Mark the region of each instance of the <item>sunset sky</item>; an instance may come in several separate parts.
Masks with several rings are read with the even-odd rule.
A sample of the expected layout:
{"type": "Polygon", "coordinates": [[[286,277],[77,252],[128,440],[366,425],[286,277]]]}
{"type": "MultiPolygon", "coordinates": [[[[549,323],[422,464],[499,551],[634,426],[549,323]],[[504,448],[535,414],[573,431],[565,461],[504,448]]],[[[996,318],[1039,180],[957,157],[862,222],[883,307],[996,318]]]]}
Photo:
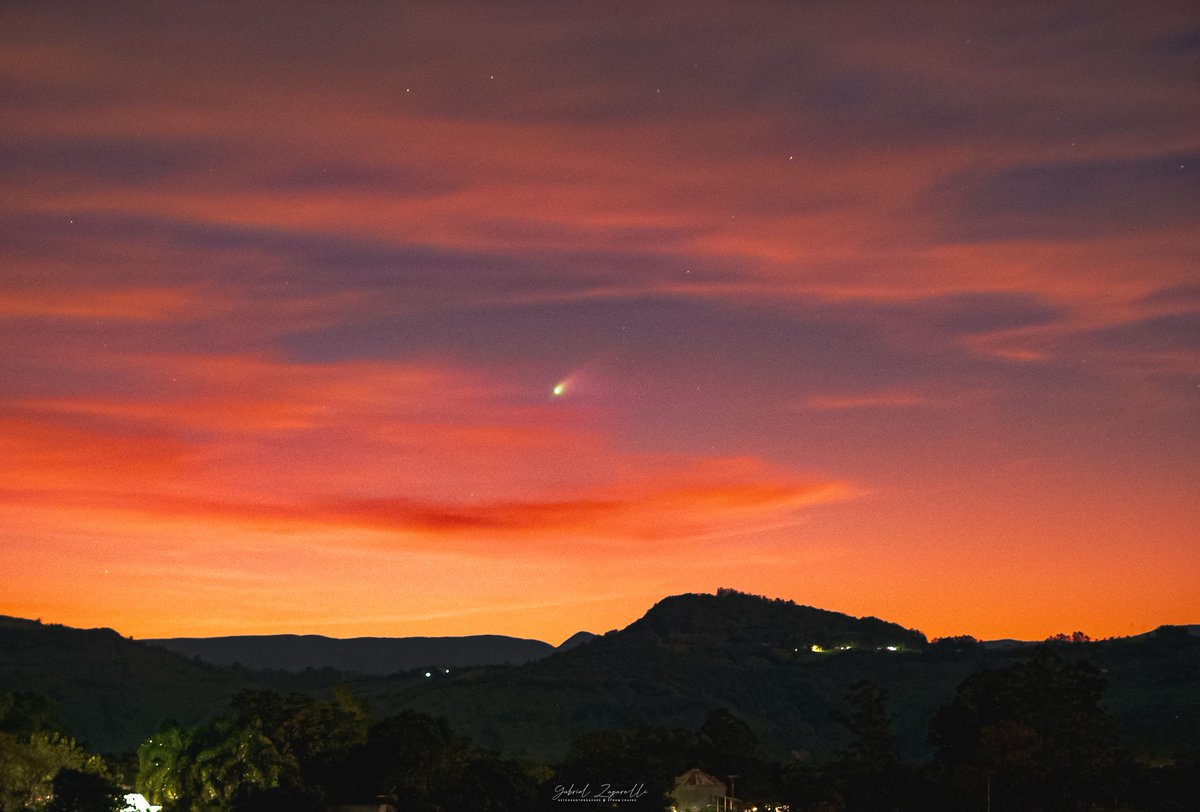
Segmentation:
{"type": "Polygon", "coordinates": [[[729,587],[945,634],[1033,638],[1081,629],[1098,638],[1200,620],[1200,16],[1194,2],[288,2],[270,3],[3,3],[0,15],[0,613],[149,637],[294,632],[346,636],[505,634],[549,640],[626,626],[664,595],[729,587]]]}

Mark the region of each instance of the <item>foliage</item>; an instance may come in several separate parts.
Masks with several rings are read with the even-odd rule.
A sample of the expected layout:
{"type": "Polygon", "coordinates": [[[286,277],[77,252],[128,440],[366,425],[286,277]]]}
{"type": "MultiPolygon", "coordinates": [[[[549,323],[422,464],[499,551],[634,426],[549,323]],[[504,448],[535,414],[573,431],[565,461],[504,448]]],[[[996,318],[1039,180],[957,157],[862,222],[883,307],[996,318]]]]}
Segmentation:
{"type": "Polygon", "coordinates": [[[486,812],[490,810],[529,809],[533,807],[537,783],[525,765],[478,749],[466,738],[455,733],[445,720],[412,711],[405,711],[379,721],[368,730],[365,741],[353,748],[344,768],[350,779],[343,793],[364,800],[389,795],[400,808],[417,812],[437,809],[446,812],[486,812]]]}
{"type": "Polygon", "coordinates": [[[532,808],[537,784],[523,765],[477,750],[470,741],[454,733],[445,721],[410,711],[390,717],[367,729],[364,711],[348,692],[338,691],[330,702],[296,694],[286,696],[257,690],[234,696],[231,715],[187,730],[171,723],[145,741],[139,751],[138,787],[151,802],[165,805],[173,812],[193,812],[215,808],[235,810],[323,810],[330,800],[370,800],[389,793],[407,810],[475,810],[532,808]]]}
{"type": "Polygon", "coordinates": [[[20,738],[26,738],[35,731],[63,731],[64,727],[56,703],[49,697],[41,693],[29,691],[0,691],[0,732],[12,734],[20,738]]]}
{"type": "Polygon", "coordinates": [[[12,734],[0,732],[0,812],[14,812],[28,808],[41,808],[53,795],[53,782],[61,770],[68,769],[106,777],[107,771],[102,759],[85,751],[76,744],[74,740],[53,732],[37,731],[23,740],[12,734]]]}
{"type": "MultiPolygon", "coordinates": [[[[849,735],[833,716],[851,685],[865,677],[889,692],[899,754],[910,760],[931,754],[927,733],[929,721],[968,674],[986,668],[1002,668],[1029,657],[1031,648],[1000,648],[963,640],[945,641],[892,653],[875,646],[905,631],[895,626],[737,593],[667,598],[632,627],[521,667],[463,668],[425,678],[423,673],[354,678],[350,687],[370,705],[375,720],[407,708],[443,717],[481,747],[513,756],[551,761],[561,758],[579,731],[625,727],[639,722],[695,730],[712,708],[725,707],[751,727],[771,757],[785,761],[790,751],[806,751],[819,759],[836,755],[849,743],[849,735]],[[870,647],[835,653],[812,653],[800,644],[853,632],[870,647]]],[[[0,617],[0,691],[46,693],[69,729],[90,747],[106,754],[136,747],[170,717],[190,727],[223,712],[232,696],[244,690],[325,696],[333,684],[330,673],[272,674],[206,665],[102,630],[85,631],[0,617]]],[[[1200,637],[1179,633],[1055,647],[1063,658],[1085,657],[1104,670],[1110,686],[1106,699],[1126,744],[1140,755],[1159,760],[1193,744],[1200,725],[1200,637]]],[[[305,782],[334,783],[333,777],[311,775],[305,782]]]]}
{"type": "Polygon", "coordinates": [[[827,766],[837,791],[826,791],[828,805],[851,812],[867,812],[920,807],[929,794],[913,766],[902,763],[897,751],[892,717],[888,709],[888,691],[868,680],[859,680],[847,693],[845,701],[851,712],[838,714],[838,718],[852,736],[850,743],[837,760],[827,766]]]}
{"type": "MultiPolygon", "coordinates": [[[[243,689],[327,690],[334,680],[332,674],[299,675],[221,667],[189,659],[155,646],[133,641],[107,629],[84,630],[0,616],[0,690],[12,692],[13,697],[35,690],[54,699],[41,711],[28,704],[22,712],[40,714],[39,729],[67,730],[99,752],[112,753],[135,748],[168,717],[192,726],[222,711],[232,695],[243,689]]],[[[7,728],[11,723],[0,723],[0,730],[21,733],[7,728]]]]}
{"type": "Polygon", "coordinates": [[[324,786],[334,782],[352,748],[365,742],[367,733],[366,715],[363,708],[344,687],[338,686],[332,700],[320,700],[298,693],[285,696],[269,691],[258,690],[241,692],[233,697],[231,705],[237,723],[260,730],[272,743],[287,766],[286,783],[298,786],[324,786]]]}
{"type": "Polygon", "coordinates": [[[138,788],[151,802],[184,810],[278,805],[300,808],[306,805],[319,807],[330,780],[342,771],[353,747],[366,740],[365,712],[347,691],[338,691],[331,702],[299,694],[283,695],[257,689],[236,694],[231,703],[231,715],[186,730],[171,722],[145,741],[138,750],[138,788]]]}
{"type": "Polygon", "coordinates": [[[186,732],[174,722],[168,722],[155,734],[144,741],[137,751],[139,769],[135,786],[153,805],[173,806],[179,801],[184,790],[182,773],[186,762],[186,732]]]}
{"type": "Polygon", "coordinates": [[[239,796],[250,791],[277,786],[288,764],[271,741],[256,726],[220,719],[190,730],[183,730],[174,725],[166,726],[139,747],[138,790],[153,803],[184,810],[204,809],[213,806],[229,809],[239,796]]]}
{"type": "Polygon", "coordinates": [[[561,788],[581,790],[586,787],[594,798],[607,787],[611,790],[635,790],[644,794],[630,801],[593,802],[585,805],[599,809],[660,810],[667,808],[675,777],[689,767],[686,754],[694,745],[694,739],[686,739],[671,731],[642,726],[628,729],[597,731],[583,735],[574,740],[566,758],[558,767],[552,779],[543,785],[539,797],[543,809],[560,809],[563,805],[554,801],[561,788]]]}
{"type": "Polygon", "coordinates": [[[736,773],[739,799],[789,801],[794,809],[980,809],[990,783],[994,809],[1081,809],[1092,803],[1151,809],[1187,808],[1195,792],[1184,748],[1194,748],[1200,723],[1200,639],[1175,629],[1142,638],[1051,646],[1052,653],[956,638],[896,653],[877,646],[898,628],[776,601],[729,593],[668,599],[632,627],[519,668],[489,667],[355,679],[351,685],[373,712],[340,688],[329,694],[328,674],[265,675],[189,662],[109,633],[0,621],[0,812],[48,804],[60,769],[102,772],[103,765],[51,730],[61,716],[95,741],[115,741],[168,710],[185,724],[163,727],[139,748],[137,786],[172,812],[204,808],[317,810],[336,802],[371,802],[395,788],[411,809],[533,809],[558,778],[595,776],[626,763],[634,780],[665,791],[677,775],[695,766],[723,778],[736,773]],[[852,630],[873,645],[819,654],[791,643],[852,630]],[[1120,757],[1102,699],[1117,717],[1122,738],[1146,763],[1120,757]],[[931,746],[924,735],[935,715],[939,719],[931,746]],[[29,690],[46,677],[45,696],[29,690]]]}
{"type": "Polygon", "coordinates": [[[1047,638],[1045,642],[1050,643],[1084,643],[1091,642],[1091,637],[1082,631],[1075,631],[1070,634],[1062,633],[1058,633],[1047,638]]]}
{"type": "Polygon", "coordinates": [[[1104,683],[1096,669],[1085,662],[1068,663],[1047,649],[1041,649],[1029,660],[1004,669],[983,671],[966,678],[953,701],[936,714],[931,727],[939,761],[966,791],[991,793],[994,809],[1087,809],[1105,785],[1106,774],[1116,761],[1114,724],[1102,704],[1104,683]]]}
{"type": "Polygon", "coordinates": [[[118,812],[124,808],[124,791],[105,775],[66,768],[61,768],[53,780],[53,798],[46,808],[48,812],[118,812]]]}
{"type": "Polygon", "coordinates": [[[854,684],[845,698],[852,711],[848,716],[843,715],[839,718],[854,738],[843,755],[844,761],[860,765],[869,765],[875,768],[884,768],[899,762],[891,718],[886,708],[887,691],[869,680],[863,679],[854,684]]]}

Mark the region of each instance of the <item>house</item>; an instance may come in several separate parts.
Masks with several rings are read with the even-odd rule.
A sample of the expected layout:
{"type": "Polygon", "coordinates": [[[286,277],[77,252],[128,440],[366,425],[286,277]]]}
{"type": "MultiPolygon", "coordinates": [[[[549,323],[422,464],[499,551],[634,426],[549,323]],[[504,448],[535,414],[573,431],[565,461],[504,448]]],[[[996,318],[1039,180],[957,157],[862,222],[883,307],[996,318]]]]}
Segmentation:
{"type": "Polygon", "coordinates": [[[151,805],[143,795],[139,793],[129,793],[124,795],[124,801],[125,805],[122,809],[122,812],[159,812],[163,808],[159,805],[151,805]]]}
{"type": "Polygon", "coordinates": [[[727,795],[725,782],[698,769],[694,768],[677,777],[671,795],[675,812],[716,812],[720,810],[734,810],[733,799],[727,795]]]}

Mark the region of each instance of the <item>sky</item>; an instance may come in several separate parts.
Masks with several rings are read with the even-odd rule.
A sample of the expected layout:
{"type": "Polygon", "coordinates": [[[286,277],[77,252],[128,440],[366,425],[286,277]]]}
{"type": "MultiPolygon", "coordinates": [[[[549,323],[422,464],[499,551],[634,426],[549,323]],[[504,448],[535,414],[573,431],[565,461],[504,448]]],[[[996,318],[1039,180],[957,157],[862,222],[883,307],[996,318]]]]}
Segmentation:
{"type": "Polygon", "coordinates": [[[666,595],[728,587],[945,634],[1034,639],[1079,629],[1099,638],[1200,619],[1200,10],[1191,2],[305,2],[244,3],[3,3],[0,29],[0,613],[150,637],[297,632],[351,636],[503,634],[549,640],[626,626],[666,595]]]}

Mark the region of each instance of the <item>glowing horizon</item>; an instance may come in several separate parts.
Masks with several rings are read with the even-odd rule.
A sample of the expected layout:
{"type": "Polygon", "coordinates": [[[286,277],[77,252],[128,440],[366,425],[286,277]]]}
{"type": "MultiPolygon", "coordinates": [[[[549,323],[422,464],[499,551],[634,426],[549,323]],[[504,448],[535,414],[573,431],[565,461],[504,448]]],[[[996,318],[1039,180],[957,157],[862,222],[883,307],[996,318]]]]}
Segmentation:
{"type": "Polygon", "coordinates": [[[139,6],[18,6],[0,11],[0,143],[0,613],[151,638],[273,632],[399,636],[495,633],[553,641],[625,626],[666,595],[728,588],[900,623],[930,635],[1036,639],[1079,629],[1099,638],[1200,621],[1200,514],[1193,485],[1200,480],[1200,101],[1190,76],[1196,16],[1182,5],[1115,16],[1098,9],[956,8],[864,2],[834,6],[646,5],[615,19],[598,9],[429,3],[187,8],[159,16],[139,6]]]}

